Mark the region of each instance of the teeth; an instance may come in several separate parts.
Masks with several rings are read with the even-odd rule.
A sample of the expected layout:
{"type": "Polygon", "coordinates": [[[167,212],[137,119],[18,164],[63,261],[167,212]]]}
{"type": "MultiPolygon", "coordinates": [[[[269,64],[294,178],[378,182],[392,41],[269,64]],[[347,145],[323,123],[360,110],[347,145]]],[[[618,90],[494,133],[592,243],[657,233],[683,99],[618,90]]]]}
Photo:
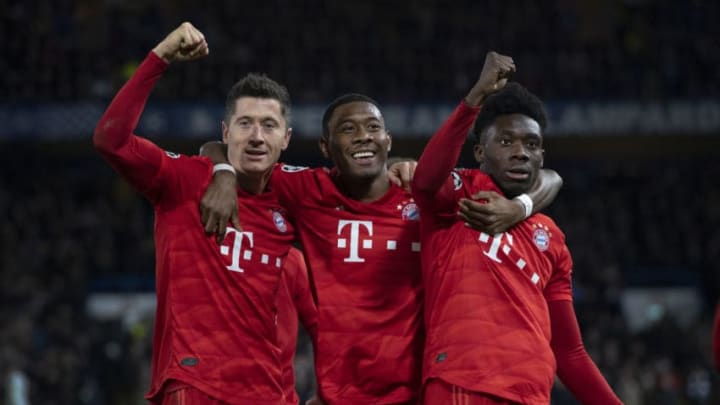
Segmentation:
{"type": "Polygon", "coordinates": [[[352,154],[352,157],[356,159],[359,158],[373,157],[374,156],[374,152],[369,152],[359,152],[352,154]]]}

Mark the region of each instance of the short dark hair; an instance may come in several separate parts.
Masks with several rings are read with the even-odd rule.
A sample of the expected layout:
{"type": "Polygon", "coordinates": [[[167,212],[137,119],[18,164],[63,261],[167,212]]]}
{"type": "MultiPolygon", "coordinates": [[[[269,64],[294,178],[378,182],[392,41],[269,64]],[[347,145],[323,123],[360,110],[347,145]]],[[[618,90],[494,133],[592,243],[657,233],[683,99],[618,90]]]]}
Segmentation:
{"type": "Polygon", "coordinates": [[[287,88],[267,76],[268,75],[257,73],[249,73],[234,84],[227,94],[225,108],[225,120],[231,117],[235,110],[236,100],[242,97],[251,97],[273,99],[279,101],[281,108],[281,112],[289,126],[290,120],[290,97],[287,88]]]}
{"type": "Polygon", "coordinates": [[[480,142],[483,131],[493,123],[498,116],[510,114],[523,114],[535,120],[539,125],[543,133],[547,124],[547,115],[542,102],[539,98],[517,82],[510,82],[503,89],[487,98],[474,124],[473,131],[476,141],[480,142]]]}
{"type": "Polygon", "coordinates": [[[323,115],[322,122],[322,134],[324,138],[328,138],[330,133],[329,122],[335,110],[342,105],[354,102],[366,102],[372,104],[380,110],[379,104],[373,99],[365,95],[357,93],[348,93],[337,98],[328,105],[323,115]]]}

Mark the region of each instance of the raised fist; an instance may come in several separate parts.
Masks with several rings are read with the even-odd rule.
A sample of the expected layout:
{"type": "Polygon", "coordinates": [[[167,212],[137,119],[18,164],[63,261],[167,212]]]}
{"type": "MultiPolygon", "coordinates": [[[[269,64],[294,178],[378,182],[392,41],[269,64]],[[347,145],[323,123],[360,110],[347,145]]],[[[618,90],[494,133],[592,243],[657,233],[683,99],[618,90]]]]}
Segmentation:
{"type": "Polygon", "coordinates": [[[209,53],[208,45],[203,34],[189,22],[183,22],[180,26],[173,31],[153,49],[154,53],[168,63],[179,61],[186,61],[198,59],[207,56],[209,53]]]}
{"type": "Polygon", "coordinates": [[[482,71],[478,80],[471,90],[466,99],[467,103],[473,105],[478,105],[489,95],[502,89],[506,84],[509,77],[516,69],[513,59],[511,57],[499,54],[493,51],[487,53],[482,71]]]}

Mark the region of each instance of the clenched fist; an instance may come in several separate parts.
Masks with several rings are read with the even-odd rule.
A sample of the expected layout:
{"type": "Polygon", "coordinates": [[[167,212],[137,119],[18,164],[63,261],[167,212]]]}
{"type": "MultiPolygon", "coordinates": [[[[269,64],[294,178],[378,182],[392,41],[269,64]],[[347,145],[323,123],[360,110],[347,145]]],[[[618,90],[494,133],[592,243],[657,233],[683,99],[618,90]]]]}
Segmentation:
{"type": "Polygon", "coordinates": [[[208,45],[203,34],[189,22],[183,22],[180,26],[173,31],[153,49],[154,53],[168,63],[179,61],[188,61],[198,59],[207,56],[209,53],[208,45]]]}
{"type": "Polygon", "coordinates": [[[514,61],[511,57],[499,54],[493,51],[487,53],[482,71],[478,80],[466,97],[466,102],[470,105],[477,106],[489,95],[502,89],[506,84],[509,77],[516,69],[514,61]]]}

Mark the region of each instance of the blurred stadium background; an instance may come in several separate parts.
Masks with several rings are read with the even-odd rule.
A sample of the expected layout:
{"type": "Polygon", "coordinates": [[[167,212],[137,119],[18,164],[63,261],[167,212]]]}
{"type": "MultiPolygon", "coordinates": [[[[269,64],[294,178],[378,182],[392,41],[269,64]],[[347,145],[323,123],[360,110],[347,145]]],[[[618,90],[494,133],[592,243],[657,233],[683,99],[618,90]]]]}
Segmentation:
{"type": "MultiPolygon", "coordinates": [[[[316,146],[323,106],[342,92],[359,91],[375,97],[382,105],[395,142],[394,153],[417,158],[426,140],[477,78],[488,49],[514,56],[518,69],[516,78],[546,101],[552,120],[546,137],[547,163],[566,179],[563,190],[549,212],[565,231],[574,256],[576,307],[589,352],[627,405],[720,404],[720,378],[710,365],[710,332],[713,309],[720,292],[720,120],[720,3],[712,0],[454,1],[425,0],[408,2],[370,0],[361,2],[269,0],[254,4],[236,1],[64,0],[0,1],[0,302],[0,393],[6,404],[139,404],[147,387],[154,301],[152,218],[150,207],[111,171],[91,148],[91,131],[108,102],[146,53],[184,19],[193,22],[207,36],[212,54],[203,61],[173,66],[155,89],[139,131],[171,151],[193,154],[202,142],[218,138],[225,91],[247,71],[261,71],[288,85],[293,98],[295,135],[285,162],[303,165],[324,165],[316,146]]],[[[305,399],[313,392],[312,358],[307,339],[300,338],[298,352],[298,390],[305,399]]],[[[552,404],[575,404],[568,393],[557,383],[552,404]]],[[[468,151],[464,165],[473,165],[468,151]]]]}

